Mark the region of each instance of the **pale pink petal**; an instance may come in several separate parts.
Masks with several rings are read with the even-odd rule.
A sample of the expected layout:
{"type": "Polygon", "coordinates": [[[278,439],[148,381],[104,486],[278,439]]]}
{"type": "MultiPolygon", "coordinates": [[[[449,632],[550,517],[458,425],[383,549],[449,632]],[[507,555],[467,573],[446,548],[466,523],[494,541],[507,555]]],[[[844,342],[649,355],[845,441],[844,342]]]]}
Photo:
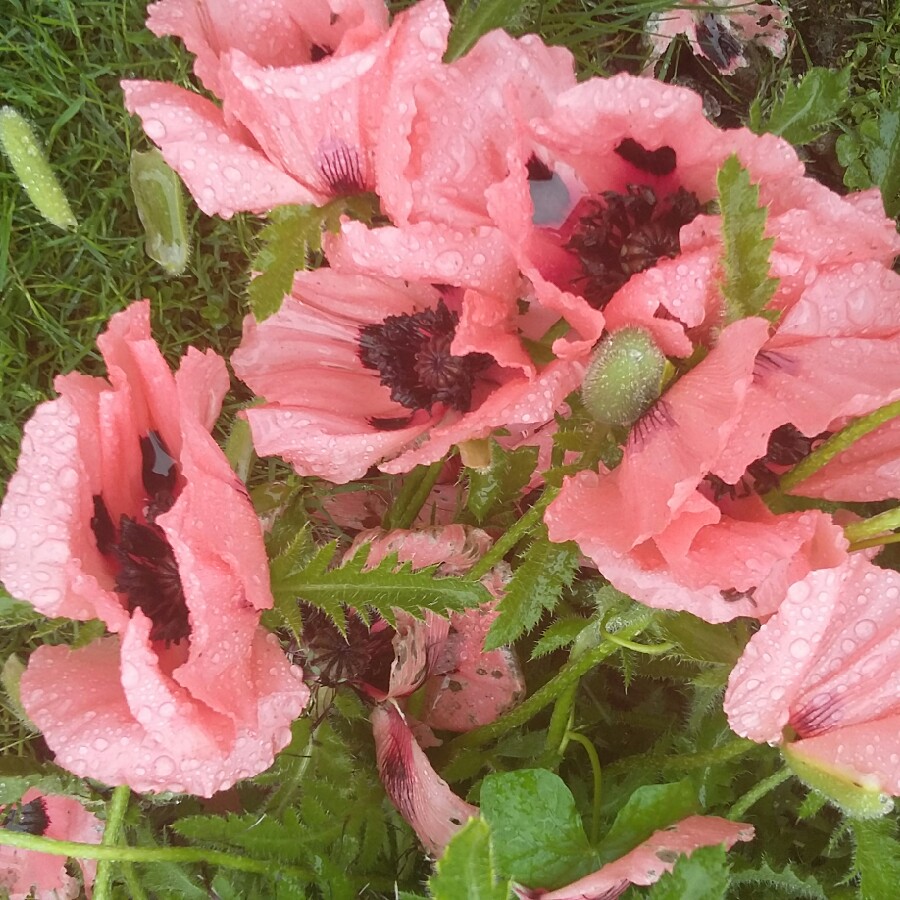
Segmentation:
{"type": "Polygon", "coordinates": [[[379,772],[387,794],[396,808],[413,829],[429,854],[438,857],[454,834],[464,826],[470,817],[477,815],[477,808],[465,802],[451,791],[446,782],[437,775],[427,758],[416,742],[402,714],[392,703],[375,707],[372,714],[373,731],[379,772]]]}
{"type": "MultiPolygon", "coordinates": [[[[66,857],[6,846],[0,849],[0,888],[10,900],[24,900],[32,897],[36,900],[64,900],[81,896],[80,881],[67,873],[66,857]]],[[[58,840],[99,844],[103,834],[103,824],[76,800],[70,797],[44,794],[32,787],[20,798],[23,805],[42,798],[49,823],[42,836],[58,840]]],[[[97,865],[95,860],[79,861],[84,877],[86,894],[90,898],[97,865]]]]}
{"type": "Polygon", "coordinates": [[[823,467],[792,489],[791,493],[840,501],[854,501],[869,502],[900,497],[900,418],[894,418],[852,444],[823,467]]]}
{"type": "Polygon", "coordinates": [[[697,848],[722,844],[729,850],[737,841],[751,841],[754,836],[753,826],[716,817],[698,815],[689,817],[667,828],[655,832],[645,841],[622,857],[604,866],[598,871],[562,888],[550,892],[517,888],[517,895],[524,900],[613,900],[626,890],[629,884],[646,886],[655,883],[664,873],[671,872],[680,854],[690,855],[697,848]]]}
{"type": "Polygon", "coordinates": [[[844,727],[810,738],[794,741],[791,745],[791,753],[801,757],[811,764],[821,768],[837,770],[839,774],[856,781],[868,789],[876,789],[893,796],[900,796],[900,712],[883,718],[844,727]]]}
{"type": "Polygon", "coordinates": [[[730,677],[724,706],[732,729],[756,741],[778,742],[784,725],[790,724],[802,739],[850,726],[874,721],[900,713],[900,668],[897,664],[897,644],[900,631],[900,574],[874,566],[861,555],[851,555],[841,567],[815,571],[791,587],[780,609],[751,640],[730,677]]]}
{"type": "Polygon", "coordinates": [[[238,126],[228,127],[221,110],[208,100],[174,85],[144,81],[123,81],[126,109],[141,118],[146,134],[160,148],[166,161],[181,177],[199,206],[205,213],[229,218],[237,211],[263,212],[279,205],[320,202],[324,194],[314,191],[274,164],[252,144],[246,132],[238,126]]]}
{"type": "Polygon", "coordinates": [[[464,732],[494,721],[519,701],[525,695],[525,682],[513,650],[505,647],[487,652],[483,650],[485,638],[498,613],[492,605],[451,615],[451,630],[446,640],[437,647],[430,674],[424,683],[424,695],[418,718],[432,728],[460,732],[464,732]]]}

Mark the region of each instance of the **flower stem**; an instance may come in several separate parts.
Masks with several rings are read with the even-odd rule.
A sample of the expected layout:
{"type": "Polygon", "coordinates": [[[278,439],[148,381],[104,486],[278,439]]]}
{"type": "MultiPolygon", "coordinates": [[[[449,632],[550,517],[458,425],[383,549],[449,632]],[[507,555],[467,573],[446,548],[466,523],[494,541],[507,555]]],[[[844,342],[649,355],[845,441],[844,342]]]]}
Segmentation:
{"type": "Polygon", "coordinates": [[[607,765],[606,770],[607,777],[615,774],[644,769],[658,771],[666,775],[676,775],[719,765],[758,749],[760,745],[746,739],[737,737],[711,750],[672,755],[662,755],[652,752],[628,756],[607,765]]]}
{"type": "MultiPolygon", "coordinates": [[[[900,527],[900,507],[896,507],[864,520],[852,523],[845,527],[844,532],[845,536],[853,545],[874,538],[881,536],[879,543],[886,543],[889,535],[884,534],[900,527]]],[[[850,549],[857,549],[852,545],[850,549]]]]}
{"type": "Polygon", "coordinates": [[[418,466],[407,476],[394,502],[384,517],[384,526],[386,530],[410,528],[424,505],[444,466],[444,460],[440,459],[429,466],[418,466]]]}
{"type": "Polygon", "coordinates": [[[784,766],[776,772],[756,785],[742,796],[730,809],[727,818],[733,821],[740,820],[755,803],[782,783],[792,776],[788,766],[784,766]]]}
{"type": "MultiPolygon", "coordinates": [[[[448,780],[454,780],[454,770],[466,768],[461,763],[464,754],[492,741],[528,721],[536,714],[576,685],[583,675],[618,650],[618,645],[608,640],[602,640],[599,644],[567,662],[558,673],[527,699],[491,724],[475,729],[452,740],[446,745],[445,750],[450,761],[442,775],[448,780]]],[[[652,621],[652,611],[642,607],[636,616],[616,634],[621,637],[631,638],[640,633],[652,621]]]]}
{"type": "Polygon", "coordinates": [[[577,732],[571,731],[566,734],[567,740],[574,741],[582,746],[589,760],[593,775],[593,791],[592,814],[590,836],[590,842],[593,846],[597,843],[600,820],[600,816],[602,781],[602,772],[598,755],[594,746],[586,736],[577,732]]]}
{"type": "MultiPolygon", "coordinates": [[[[256,874],[273,875],[274,866],[272,860],[259,860],[211,849],[178,847],[146,848],[123,846],[108,846],[59,840],[0,829],[0,844],[54,855],[72,857],[78,859],[96,859],[102,861],[152,863],[204,863],[256,874]]],[[[315,883],[317,877],[314,872],[278,863],[277,869],[278,873],[297,880],[315,883]]]]}
{"type": "Polygon", "coordinates": [[[466,579],[477,580],[487,574],[494,565],[502,560],[508,552],[520,542],[540,521],[544,511],[556,496],[560,489],[553,487],[547,487],[538,501],[504,534],[497,541],[466,575],[466,579]]]}
{"type": "Polygon", "coordinates": [[[880,408],[869,414],[858,419],[840,431],[833,435],[812,453],[780,478],[779,488],[784,492],[789,491],[825,465],[834,457],[864,436],[900,413],[900,401],[896,401],[880,408]]]}
{"type": "MultiPolygon", "coordinates": [[[[113,790],[111,800],[107,807],[105,828],[101,842],[102,846],[115,847],[119,844],[123,828],[124,819],[130,799],[130,788],[126,785],[120,785],[113,790]]],[[[99,862],[94,885],[94,900],[110,900],[111,896],[112,874],[114,860],[104,859],[99,862]]]]}

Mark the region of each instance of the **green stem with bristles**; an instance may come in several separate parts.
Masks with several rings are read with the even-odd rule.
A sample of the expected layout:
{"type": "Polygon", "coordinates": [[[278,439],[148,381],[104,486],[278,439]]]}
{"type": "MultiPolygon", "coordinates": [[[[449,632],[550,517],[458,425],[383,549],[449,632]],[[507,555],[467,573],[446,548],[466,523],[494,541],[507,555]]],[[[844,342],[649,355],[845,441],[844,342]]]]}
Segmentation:
{"type": "Polygon", "coordinates": [[[847,449],[855,442],[891,419],[900,414],[900,401],[896,401],[880,408],[869,414],[858,419],[832,436],[791,470],[780,477],[779,486],[781,491],[788,492],[821,468],[837,455],[847,449]]]}
{"type": "Polygon", "coordinates": [[[733,821],[740,820],[753,805],[790,777],[792,773],[788,767],[784,766],[774,774],[760,782],[742,796],[730,809],[727,818],[733,821]]]}
{"type": "MultiPolygon", "coordinates": [[[[116,847],[120,842],[124,820],[130,798],[130,790],[128,786],[122,785],[114,789],[111,800],[107,807],[105,827],[101,845],[107,847],[116,847]]],[[[94,900],[111,900],[112,871],[115,860],[104,859],[99,862],[94,885],[94,900]]]]}

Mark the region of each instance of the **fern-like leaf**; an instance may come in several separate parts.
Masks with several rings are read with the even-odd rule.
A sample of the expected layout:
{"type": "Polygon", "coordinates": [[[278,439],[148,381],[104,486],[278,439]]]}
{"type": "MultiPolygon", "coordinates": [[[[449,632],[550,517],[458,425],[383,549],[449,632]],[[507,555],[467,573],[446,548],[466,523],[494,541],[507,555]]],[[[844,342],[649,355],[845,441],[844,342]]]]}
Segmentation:
{"type": "Polygon", "coordinates": [[[788,866],[780,871],[773,870],[766,862],[756,869],[733,872],[731,878],[732,885],[736,887],[746,885],[750,886],[755,889],[765,886],[775,889],[778,893],[788,897],[799,897],[808,900],[827,900],[826,892],[813,876],[803,879],[788,866]]]}

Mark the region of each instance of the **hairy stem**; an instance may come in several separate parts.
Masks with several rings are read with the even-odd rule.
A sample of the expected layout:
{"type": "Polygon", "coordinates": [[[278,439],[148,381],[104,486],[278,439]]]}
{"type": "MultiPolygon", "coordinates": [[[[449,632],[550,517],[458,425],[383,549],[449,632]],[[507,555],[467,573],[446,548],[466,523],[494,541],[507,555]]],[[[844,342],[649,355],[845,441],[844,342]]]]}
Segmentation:
{"type": "MultiPolygon", "coordinates": [[[[124,819],[130,799],[130,790],[126,784],[115,788],[110,802],[107,807],[105,828],[101,842],[102,846],[115,847],[120,843],[123,827],[124,819]]],[[[110,900],[111,894],[113,860],[105,859],[99,862],[94,885],[94,900],[110,900]]]]}
{"type": "Polygon", "coordinates": [[[754,804],[790,777],[792,773],[788,767],[785,766],[759,783],[741,797],[730,809],[727,818],[733,821],[741,819],[754,804]]]}

